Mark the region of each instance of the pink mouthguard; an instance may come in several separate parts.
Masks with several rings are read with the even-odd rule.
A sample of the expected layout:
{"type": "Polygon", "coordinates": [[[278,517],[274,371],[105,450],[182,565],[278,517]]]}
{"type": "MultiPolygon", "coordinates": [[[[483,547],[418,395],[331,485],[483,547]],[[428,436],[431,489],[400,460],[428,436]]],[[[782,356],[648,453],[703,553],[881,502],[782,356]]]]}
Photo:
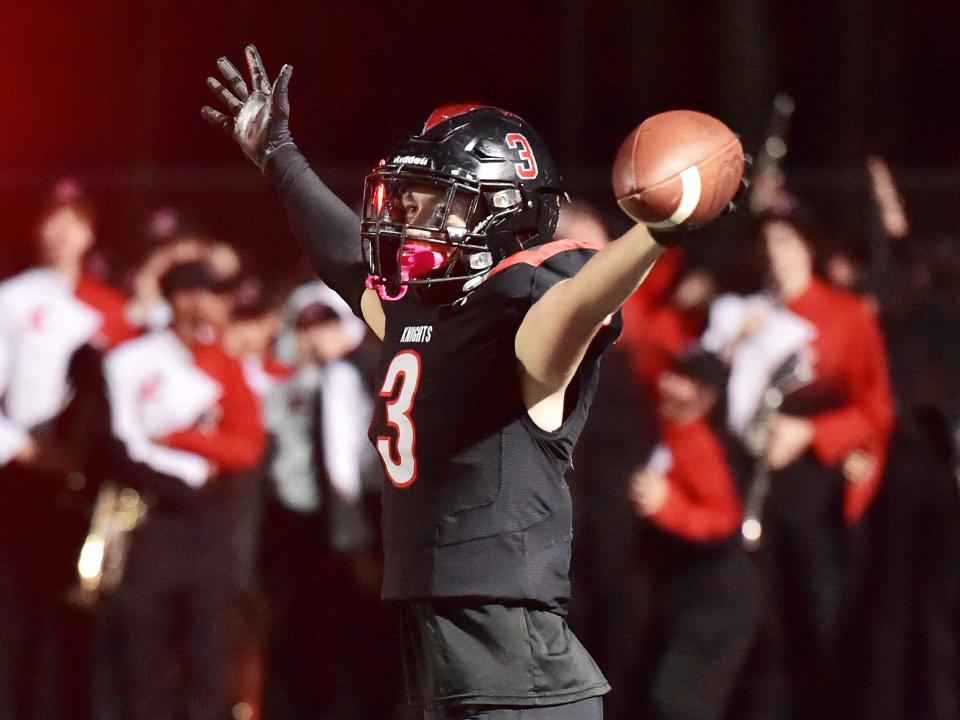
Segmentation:
{"type": "MultiPolygon", "coordinates": [[[[443,266],[446,259],[443,254],[427,246],[416,244],[408,244],[404,249],[400,259],[400,271],[401,281],[405,282],[422,277],[443,266]]],[[[380,298],[387,301],[397,301],[404,297],[408,286],[402,285],[397,295],[390,296],[385,283],[379,282],[373,277],[367,277],[367,288],[376,290],[380,298]]]]}

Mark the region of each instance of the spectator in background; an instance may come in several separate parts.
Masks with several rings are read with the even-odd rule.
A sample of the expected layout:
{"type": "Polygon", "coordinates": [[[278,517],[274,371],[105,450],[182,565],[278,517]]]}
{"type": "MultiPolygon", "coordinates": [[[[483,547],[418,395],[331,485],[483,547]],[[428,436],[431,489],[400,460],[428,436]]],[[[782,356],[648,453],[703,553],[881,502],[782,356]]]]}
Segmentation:
{"type": "Polygon", "coordinates": [[[721,359],[694,346],[680,354],[660,376],[658,409],[661,442],[643,467],[633,474],[629,495],[637,514],[649,520],[641,551],[654,570],[654,633],[663,636],[652,654],[651,717],[660,720],[722,720],[730,715],[731,702],[749,654],[758,637],[764,615],[764,588],[759,568],[740,543],[739,530],[743,514],[740,495],[750,473],[750,461],[738,440],[727,431],[724,401],[728,371],[721,359]]]}
{"type": "Polygon", "coordinates": [[[582,242],[587,242],[602,246],[611,240],[604,223],[591,205],[579,199],[561,205],[560,215],[555,233],[557,238],[574,238],[582,242]]]}
{"type": "Polygon", "coordinates": [[[235,249],[227,243],[200,235],[183,234],[172,237],[154,249],[140,267],[133,280],[133,295],[127,313],[130,322],[137,327],[149,330],[165,329],[171,322],[172,312],[169,302],[164,296],[160,282],[161,278],[173,265],[201,260],[223,277],[238,276],[241,264],[239,256],[235,249]]]}
{"type": "Polygon", "coordinates": [[[98,423],[99,417],[89,417],[87,400],[100,389],[100,352],[134,335],[124,318],[125,296],[84,271],[84,260],[96,241],[94,204],[74,185],[65,184],[43,211],[35,235],[38,265],[0,284],[0,486],[3,494],[0,506],[0,718],[18,718],[23,705],[33,705],[33,712],[49,718],[62,711],[73,713],[86,702],[82,696],[63,697],[75,684],[71,681],[83,668],[79,647],[56,647],[63,629],[62,594],[75,580],[76,561],[86,527],[87,479],[94,481],[101,468],[92,465],[97,432],[109,430],[98,423]],[[17,685],[30,687],[35,697],[22,704],[17,685]],[[69,662],[58,653],[71,654],[69,662]]]}
{"type": "Polygon", "coordinates": [[[234,280],[201,259],[174,264],[160,277],[160,287],[172,310],[171,326],[120,346],[107,357],[106,370],[115,432],[132,460],[149,466],[155,474],[147,491],[153,496],[147,517],[132,539],[124,580],[113,598],[112,612],[120,643],[121,685],[127,716],[133,720],[165,720],[178,716],[178,704],[191,720],[222,720],[230,711],[227,671],[230,623],[237,582],[235,530],[238,511],[238,489],[244,486],[244,477],[258,466],[265,444],[257,400],[245,381],[240,364],[224,351],[219,341],[229,319],[234,280]],[[182,640],[181,693],[175,693],[168,658],[175,632],[182,640]]]}
{"type": "Polygon", "coordinates": [[[355,717],[360,695],[376,695],[360,685],[359,642],[368,619],[343,609],[358,609],[361,592],[374,599],[379,586],[379,572],[373,554],[375,536],[363,509],[364,479],[374,467],[375,459],[365,437],[372,410],[370,394],[355,366],[344,358],[362,342],[366,328],[332,290],[318,282],[300,287],[291,296],[285,313],[295,342],[295,371],[289,379],[276,385],[265,397],[267,425],[274,442],[268,470],[275,490],[266,510],[263,541],[264,578],[274,618],[269,645],[266,705],[269,717],[310,720],[355,717]]]}
{"type": "Polygon", "coordinates": [[[230,324],[224,335],[224,346],[228,353],[241,361],[248,384],[260,398],[265,397],[277,384],[289,378],[292,373],[291,366],[279,360],[276,353],[276,342],[283,325],[279,309],[265,298],[261,282],[257,278],[249,277],[242,282],[238,290],[230,324]]]}
{"type": "MultiPolygon", "coordinates": [[[[234,531],[238,549],[238,583],[239,591],[232,654],[233,662],[233,682],[237,703],[234,711],[258,717],[262,701],[268,612],[258,567],[264,504],[267,493],[267,469],[264,463],[256,473],[251,473],[245,486],[239,489],[239,511],[234,531]]],[[[259,278],[248,276],[239,285],[234,295],[234,306],[230,322],[223,336],[223,345],[228,354],[240,361],[247,384],[259,398],[262,412],[266,396],[280,384],[289,379],[293,371],[291,366],[279,360],[276,353],[276,343],[282,324],[279,309],[265,297],[262,283],[259,278]]]]}
{"type": "Polygon", "coordinates": [[[793,695],[799,717],[825,717],[837,701],[837,669],[841,624],[850,587],[845,526],[859,521],[876,492],[885,462],[893,418],[885,349],[876,319],[862,300],[815,277],[813,248],[808,235],[796,217],[766,217],[759,228],[769,272],[770,294],[735,303],[738,309],[721,322],[714,316],[703,341],[712,349],[725,346],[731,361],[730,423],[742,432],[750,425],[750,407],[756,408],[778,363],[793,355],[805,357],[806,383],[785,396],[779,410],[765,422],[765,461],[773,472],[771,492],[766,503],[763,542],[777,588],[786,646],[784,656],[793,686],[793,695]],[[734,390],[751,387],[752,405],[734,390]]]}
{"type": "Polygon", "coordinates": [[[631,357],[634,374],[649,396],[652,405],[655,401],[660,373],[669,367],[674,356],[699,338],[705,327],[708,307],[716,294],[716,283],[709,270],[690,261],[682,250],[674,249],[664,255],[651,271],[650,275],[624,306],[624,332],[621,342],[631,357]]]}

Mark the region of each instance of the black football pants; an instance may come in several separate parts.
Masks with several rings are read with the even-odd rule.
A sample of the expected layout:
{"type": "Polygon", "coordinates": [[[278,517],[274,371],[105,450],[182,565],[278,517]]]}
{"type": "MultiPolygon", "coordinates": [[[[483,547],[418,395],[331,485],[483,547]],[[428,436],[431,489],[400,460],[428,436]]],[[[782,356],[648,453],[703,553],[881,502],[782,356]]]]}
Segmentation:
{"type": "Polygon", "coordinates": [[[424,711],[424,720],[602,720],[603,714],[602,697],[593,697],[571,703],[559,705],[537,707],[487,708],[480,706],[460,706],[455,708],[424,711]]]}

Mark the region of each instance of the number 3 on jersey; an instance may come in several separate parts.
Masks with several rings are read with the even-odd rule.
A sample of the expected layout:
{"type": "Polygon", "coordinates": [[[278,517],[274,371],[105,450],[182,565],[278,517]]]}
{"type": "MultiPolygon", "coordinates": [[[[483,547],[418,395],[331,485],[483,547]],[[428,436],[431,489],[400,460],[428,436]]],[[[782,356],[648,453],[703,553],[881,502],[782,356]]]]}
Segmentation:
{"type": "Polygon", "coordinates": [[[416,438],[416,429],[411,416],[413,405],[419,385],[421,366],[421,359],[417,352],[410,350],[403,350],[395,356],[388,367],[384,381],[379,393],[380,397],[390,397],[396,394],[394,399],[386,403],[386,421],[396,432],[395,437],[377,436],[376,445],[390,483],[399,488],[409,487],[417,479],[417,463],[415,454],[416,438]]]}

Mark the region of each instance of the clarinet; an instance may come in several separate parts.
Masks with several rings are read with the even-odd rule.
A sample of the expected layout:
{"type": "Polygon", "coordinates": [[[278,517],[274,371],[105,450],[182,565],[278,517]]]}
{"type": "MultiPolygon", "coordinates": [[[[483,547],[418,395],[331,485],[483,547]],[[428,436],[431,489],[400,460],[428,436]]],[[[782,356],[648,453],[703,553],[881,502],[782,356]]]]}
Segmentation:
{"type": "Polygon", "coordinates": [[[745,445],[754,462],[754,470],[744,505],[744,516],[741,526],[741,537],[744,548],[752,553],[760,547],[763,534],[763,512],[771,487],[771,471],[766,458],[772,422],[787,397],[809,383],[813,377],[812,366],[805,353],[794,353],[774,372],[769,384],[762,397],[760,406],[745,435],[745,445]]]}

